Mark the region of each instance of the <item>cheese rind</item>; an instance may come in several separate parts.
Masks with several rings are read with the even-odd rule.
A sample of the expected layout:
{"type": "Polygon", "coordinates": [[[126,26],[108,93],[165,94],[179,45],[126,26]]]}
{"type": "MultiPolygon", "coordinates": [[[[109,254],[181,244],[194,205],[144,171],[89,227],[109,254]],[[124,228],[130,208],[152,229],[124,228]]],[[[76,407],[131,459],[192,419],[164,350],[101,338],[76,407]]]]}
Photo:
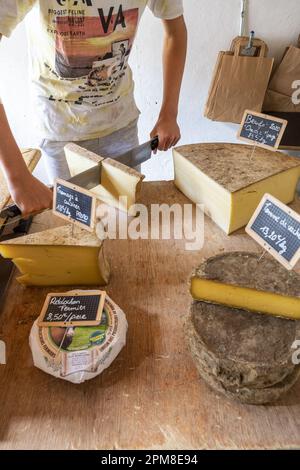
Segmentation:
{"type": "Polygon", "coordinates": [[[292,346],[299,336],[298,322],[254,314],[250,317],[245,311],[232,309],[227,307],[199,302],[193,302],[185,330],[187,335],[193,360],[201,376],[212,389],[242,403],[261,405],[274,402],[291,389],[300,377],[300,366],[293,364],[292,357],[294,352],[292,346]]]}
{"type": "Polygon", "coordinates": [[[108,205],[127,212],[131,206],[135,204],[140,194],[141,186],[144,176],[135,170],[128,167],[110,158],[104,159],[96,154],[86,150],[75,144],[68,144],[65,148],[65,152],[71,175],[71,177],[91,168],[101,162],[101,183],[90,191],[100,200],[108,205]]]}
{"type": "Polygon", "coordinates": [[[245,310],[293,319],[300,319],[300,278],[295,272],[289,272],[274,260],[268,257],[261,260],[259,255],[248,253],[230,253],[210,258],[197,269],[191,279],[191,294],[195,300],[218,304],[245,310]]]}
{"type": "Polygon", "coordinates": [[[105,285],[109,282],[110,269],[103,250],[103,242],[94,235],[80,228],[68,226],[60,227],[6,241],[0,244],[0,253],[3,257],[11,259],[22,274],[17,280],[22,284],[27,285],[45,286],[56,285],[105,285]]]}
{"type": "Polygon", "coordinates": [[[195,203],[204,205],[204,211],[225,233],[230,234],[247,224],[261,200],[264,194],[269,193],[284,203],[287,204],[293,201],[300,174],[300,160],[280,153],[252,147],[247,145],[229,144],[195,144],[174,149],[173,154],[175,174],[175,186],[195,203]]]}

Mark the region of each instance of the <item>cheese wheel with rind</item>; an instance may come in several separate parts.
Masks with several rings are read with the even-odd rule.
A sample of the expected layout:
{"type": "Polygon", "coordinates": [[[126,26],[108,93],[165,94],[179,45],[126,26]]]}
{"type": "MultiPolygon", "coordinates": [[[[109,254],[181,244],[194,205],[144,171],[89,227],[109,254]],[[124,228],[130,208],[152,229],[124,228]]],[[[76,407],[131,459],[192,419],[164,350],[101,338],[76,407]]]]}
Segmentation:
{"type": "MultiPolygon", "coordinates": [[[[109,367],[126,344],[126,335],[128,326],[125,314],[111,298],[106,295],[104,310],[102,316],[101,322],[99,326],[66,328],[60,327],[39,327],[37,319],[34,323],[31,330],[29,341],[32,353],[34,365],[43,371],[58,378],[77,384],[94,378],[100,374],[109,367]]],[[[91,294],[94,291],[84,291],[91,294]]],[[[70,293],[75,293],[79,291],[70,291],[70,293]]]]}

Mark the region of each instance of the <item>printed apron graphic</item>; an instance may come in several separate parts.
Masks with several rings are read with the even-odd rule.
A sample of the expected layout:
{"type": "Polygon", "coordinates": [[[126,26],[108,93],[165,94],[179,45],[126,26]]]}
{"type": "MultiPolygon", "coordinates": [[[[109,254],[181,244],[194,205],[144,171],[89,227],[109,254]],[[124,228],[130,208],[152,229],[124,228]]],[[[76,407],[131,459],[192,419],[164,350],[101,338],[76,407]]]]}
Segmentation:
{"type": "Polygon", "coordinates": [[[82,16],[57,16],[54,21],[57,32],[56,39],[56,54],[55,63],[56,71],[61,78],[66,79],[87,78],[81,91],[87,91],[87,87],[96,91],[102,96],[112,93],[125,72],[129,56],[138,24],[138,8],[123,11],[122,5],[117,9],[111,6],[106,16],[103,9],[98,9],[98,16],[84,16],[85,10],[82,16]]]}

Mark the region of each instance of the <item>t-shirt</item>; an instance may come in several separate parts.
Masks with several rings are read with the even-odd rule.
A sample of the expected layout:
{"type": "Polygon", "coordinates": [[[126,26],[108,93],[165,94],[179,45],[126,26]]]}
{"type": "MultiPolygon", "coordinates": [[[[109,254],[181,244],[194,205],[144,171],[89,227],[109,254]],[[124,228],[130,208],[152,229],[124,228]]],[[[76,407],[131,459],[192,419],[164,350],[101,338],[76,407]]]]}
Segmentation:
{"type": "Polygon", "coordinates": [[[128,65],[128,60],[141,17],[147,5],[158,18],[165,19],[173,19],[183,14],[182,0],[0,0],[0,35],[9,36],[18,23],[27,15],[26,19],[31,59],[31,71],[33,88],[34,108],[38,119],[40,137],[44,139],[67,141],[91,139],[105,136],[126,126],[137,119],[139,113],[134,100],[134,86],[131,69],[128,65]]]}

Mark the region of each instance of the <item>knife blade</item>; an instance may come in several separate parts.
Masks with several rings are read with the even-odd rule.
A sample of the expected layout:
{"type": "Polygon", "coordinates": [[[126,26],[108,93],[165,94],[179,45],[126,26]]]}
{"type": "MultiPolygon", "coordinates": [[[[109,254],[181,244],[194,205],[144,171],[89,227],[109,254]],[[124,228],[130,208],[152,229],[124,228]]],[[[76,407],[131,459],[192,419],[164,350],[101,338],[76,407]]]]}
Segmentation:
{"type": "Polygon", "coordinates": [[[158,148],[159,142],[159,138],[155,136],[155,138],[121,155],[114,157],[113,159],[131,168],[134,168],[149,160],[152,156],[152,152],[158,148]]]}
{"type": "MultiPolygon", "coordinates": [[[[156,137],[151,140],[123,154],[111,158],[112,159],[132,168],[134,168],[147,161],[152,157],[152,152],[158,148],[160,138],[156,137]]],[[[101,184],[101,162],[99,164],[69,179],[68,182],[88,190],[92,189],[100,184],[101,184]]],[[[17,205],[13,204],[3,209],[0,213],[0,219],[5,222],[0,224],[3,227],[22,220],[22,213],[17,205]]],[[[30,215],[36,215],[45,211],[43,210],[30,215]]]]}

